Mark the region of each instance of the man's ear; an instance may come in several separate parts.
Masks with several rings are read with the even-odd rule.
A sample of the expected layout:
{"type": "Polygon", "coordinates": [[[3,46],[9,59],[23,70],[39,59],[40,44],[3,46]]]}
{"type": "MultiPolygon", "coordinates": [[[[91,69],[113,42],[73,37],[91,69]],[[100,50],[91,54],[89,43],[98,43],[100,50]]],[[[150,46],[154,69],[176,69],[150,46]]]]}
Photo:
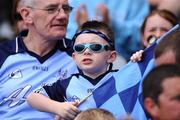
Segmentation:
{"type": "Polygon", "coordinates": [[[159,106],[154,102],[152,98],[148,97],[146,98],[145,98],[144,102],[144,106],[147,111],[153,118],[157,118],[159,115],[159,106]]]}
{"type": "Polygon", "coordinates": [[[115,60],[117,56],[117,55],[116,51],[111,51],[111,53],[107,62],[109,63],[113,63],[115,60]]]}
{"type": "Polygon", "coordinates": [[[25,23],[32,24],[33,22],[30,12],[30,8],[24,7],[23,6],[20,10],[20,13],[25,23]]]}

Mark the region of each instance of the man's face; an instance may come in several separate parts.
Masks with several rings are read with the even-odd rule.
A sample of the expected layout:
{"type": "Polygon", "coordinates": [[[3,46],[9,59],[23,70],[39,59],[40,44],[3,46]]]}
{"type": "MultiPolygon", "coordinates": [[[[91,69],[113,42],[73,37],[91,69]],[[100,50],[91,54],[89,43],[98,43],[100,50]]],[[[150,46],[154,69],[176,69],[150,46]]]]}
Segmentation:
{"type": "Polygon", "coordinates": [[[176,62],[175,55],[173,51],[169,50],[169,51],[164,52],[162,55],[155,59],[155,62],[157,66],[165,64],[175,64],[176,62]]]}
{"type": "Polygon", "coordinates": [[[66,33],[67,26],[68,22],[69,13],[64,9],[61,8],[64,6],[69,6],[68,4],[68,0],[45,0],[47,1],[41,0],[36,0],[36,2],[35,6],[30,6],[29,9],[31,9],[32,14],[33,28],[32,30],[42,37],[46,39],[56,39],[54,40],[60,39],[65,37],[66,33]]]}
{"type": "Polygon", "coordinates": [[[155,116],[159,119],[157,120],[180,120],[180,77],[175,77],[171,78],[166,78],[168,79],[172,79],[170,80],[165,80],[162,85],[163,91],[160,95],[158,99],[157,112],[157,116],[155,116]]]}

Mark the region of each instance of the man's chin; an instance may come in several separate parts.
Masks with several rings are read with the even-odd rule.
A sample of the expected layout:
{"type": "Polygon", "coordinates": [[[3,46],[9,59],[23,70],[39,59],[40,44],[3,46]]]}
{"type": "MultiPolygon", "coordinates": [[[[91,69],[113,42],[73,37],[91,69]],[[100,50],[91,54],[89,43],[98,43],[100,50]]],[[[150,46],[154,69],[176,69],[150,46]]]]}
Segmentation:
{"type": "Polygon", "coordinates": [[[65,38],[66,34],[66,32],[61,32],[59,33],[55,33],[57,34],[53,33],[56,35],[54,35],[56,39],[60,39],[65,38]]]}

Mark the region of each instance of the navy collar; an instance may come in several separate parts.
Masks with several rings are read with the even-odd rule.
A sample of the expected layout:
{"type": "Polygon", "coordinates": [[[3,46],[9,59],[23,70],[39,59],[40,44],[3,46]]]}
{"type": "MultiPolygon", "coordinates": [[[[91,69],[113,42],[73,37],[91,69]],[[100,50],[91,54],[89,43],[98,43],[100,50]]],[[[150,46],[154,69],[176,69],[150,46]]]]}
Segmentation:
{"type": "Polygon", "coordinates": [[[58,40],[58,41],[54,49],[53,49],[47,54],[43,56],[40,56],[35,53],[32,52],[28,50],[24,43],[23,38],[23,37],[20,33],[13,42],[14,42],[12,47],[13,53],[18,54],[16,53],[21,53],[26,52],[32,56],[36,57],[39,61],[41,63],[43,63],[44,62],[58,50],[63,51],[61,52],[66,52],[67,54],[71,56],[73,50],[72,49],[72,41],[68,39],[65,38],[61,40],[58,40]]]}

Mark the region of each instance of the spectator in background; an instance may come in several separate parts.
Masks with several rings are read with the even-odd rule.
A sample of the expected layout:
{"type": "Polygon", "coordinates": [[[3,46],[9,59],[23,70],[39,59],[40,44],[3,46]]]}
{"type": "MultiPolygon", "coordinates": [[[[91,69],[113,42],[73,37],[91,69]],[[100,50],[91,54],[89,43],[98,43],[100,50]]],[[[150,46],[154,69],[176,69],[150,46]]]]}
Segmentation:
{"type": "Polygon", "coordinates": [[[159,4],[157,8],[160,9],[165,9],[170,11],[177,16],[180,21],[180,6],[179,2],[180,2],[179,0],[160,0],[159,4]]]}
{"type": "Polygon", "coordinates": [[[180,68],[175,65],[163,65],[155,68],[147,75],[143,82],[143,94],[144,106],[147,111],[150,115],[152,119],[153,120],[180,120],[180,68]]]}
{"type": "Polygon", "coordinates": [[[12,39],[14,37],[14,33],[12,27],[11,12],[12,4],[12,0],[0,0],[0,42],[1,40],[5,40],[12,39]]]}
{"type": "Polygon", "coordinates": [[[178,4],[179,0],[148,0],[150,6],[150,10],[152,11],[158,9],[164,10],[164,9],[172,12],[172,13],[178,17],[179,20],[180,18],[180,4],[178,4]]]}
{"type": "Polygon", "coordinates": [[[148,0],[148,2],[150,6],[150,11],[156,10],[161,0],[148,0]]]}
{"type": "Polygon", "coordinates": [[[140,49],[140,27],[145,17],[148,15],[149,11],[149,6],[147,1],[145,0],[135,0],[137,1],[131,0],[94,0],[90,1],[86,0],[80,0],[76,1],[70,0],[70,4],[76,8],[74,12],[70,15],[70,23],[68,27],[68,30],[67,37],[71,38],[74,34],[77,29],[78,28],[77,23],[82,23],[81,21],[84,21],[83,16],[87,19],[89,20],[96,19],[107,22],[111,25],[115,33],[115,41],[116,41],[115,45],[116,49],[121,56],[127,60],[130,58],[131,54],[140,49]],[[81,4],[85,5],[81,6],[79,11],[77,12],[83,13],[82,17],[77,17],[76,15],[76,11],[81,4]],[[76,20],[81,22],[76,23],[75,19],[76,20]]]}
{"type": "MultiPolygon", "coordinates": [[[[145,48],[152,44],[155,41],[161,37],[161,36],[167,32],[173,27],[177,24],[178,24],[178,20],[176,16],[172,13],[170,11],[164,10],[157,10],[159,9],[152,11],[145,19],[142,25],[141,30],[141,36],[142,48],[145,48]]],[[[141,51],[138,51],[129,58],[133,61],[140,60],[141,60],[141,55],[142,57],[143,50],[139,50],[141,51]]]]}
{"type": "MultiPolygon", "coordinates": [[[[170,31],[172,32],[163,37],[159,43],[156,47],[154,53],[155,60],[155,64],[158,66],[164,64],[176,64],[180,66],[180,46],[179,48],[180,42],[180,28],[178,24],[178,28],[174,31],[170,31]]],[[[143,51],[138,51],[140,52],[136,52],[131,58],[132,61],[139,61],[143,60],[143,51]]]]}
{"type": "Polygon", "coordinates": [[[88,109],[84,111],[77,115],[77,117],[73,120],[116,120],[116,119],[111,112],[108,111],[104,109],[100,109],[96,108],[97,109],[88,109]]]}
{"type": "Polygon", "coordinates": [[[172,28],[177,24],[178,24],[178,20],[176,16],[172,13],[170,11],[164,10],[155,10],[151,12],[145,19],[142,25],[141,30],[142,41],[141,41],[143,45],[143,48],[145,48],[149,46],[152,42],[153,42],[155,41],[150,41],[152,37],[156,38],[153,40],[157,40],[159,38],[168,31],[172,28]]]}
{"type": "Polygon", "coordinates": [[[12,13],[12,17],[14,21],[13,20],[14,24],[14,27],[16,35],[17,34],[25,30],[27,30],[27,27],[24,21],[23,20],[23,19],[20,13],[20,9],[23,7],[23,3],[22,5],[21,0],[13,0],[13,6],[12,13]]]}
{"type": "Polygon", "coordinates": [[[179,66],[180,66],[180,49],[179,44],[180,46],[180,27],[178,24],[178,28],[174,31],[165,36],[164,37],[157,46],[156,46],[154,55],[155,57],[155,62],[158,67],[158,65],[167,64],[175,64],[179,66]]]}

